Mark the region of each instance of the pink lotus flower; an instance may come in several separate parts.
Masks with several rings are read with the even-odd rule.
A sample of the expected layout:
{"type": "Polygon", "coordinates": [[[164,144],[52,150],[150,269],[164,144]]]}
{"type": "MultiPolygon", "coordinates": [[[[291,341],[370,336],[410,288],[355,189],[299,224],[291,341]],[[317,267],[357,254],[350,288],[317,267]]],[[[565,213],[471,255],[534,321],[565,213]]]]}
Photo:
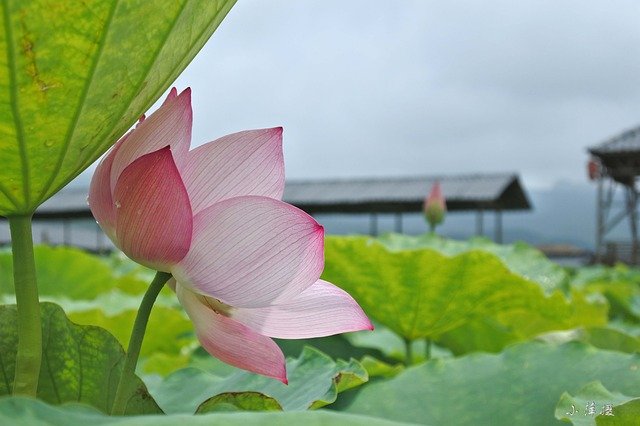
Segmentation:
{"type": "Polygon", "coordinates": [[[190,150],[192,114],[189,88],[178,95],[174,88],[159,109],[116,143],[99,165],[91,182],[89,203],[96,220],[118,248],[133,260],[156,270],[171,273],[174,278],[169,282],[192,321],[201,344],[212,355],[232,365],[286,382],[285,360],[282,352],[271,338],[308,338],[373,328],[370,321],[350,295],[328,282],[319,279],[324,266],[324,230],[310,215],[280,200],[284,189],[284,169],[282,149],[282,128],[245,131],[229,135],[190,150]]]}
{"type": "Polygon", "coordinates": [[[443,222],[446,211],[446,202],[441,189],[440,182],[436,181],[433,185],[429,194],[424,203],[424,212],[426,219],[430,226],[432,233],[437,225],[443,222]]]}

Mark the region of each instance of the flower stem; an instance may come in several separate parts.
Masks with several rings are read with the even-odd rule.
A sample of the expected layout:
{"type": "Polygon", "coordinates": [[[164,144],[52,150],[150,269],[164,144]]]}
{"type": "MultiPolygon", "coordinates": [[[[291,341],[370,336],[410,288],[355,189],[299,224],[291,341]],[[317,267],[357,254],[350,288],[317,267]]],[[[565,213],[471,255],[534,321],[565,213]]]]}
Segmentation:
{"type": "Polygon", "coordinates": [[[165,283],[171,278],[171,274],[163,272],[157,272],[142,300],[140,307],[137,313],[132,332],[129,342],[124,365],[118,385],[111,412],[112,415],[124,415],[126,408],[131,388],[132,382],[134,382],[136,366],[149,317],[153,305],[159,293],[162,289],[165,283]]]}
{"type": "Polygon", "coordinates": [[[432,339],[428,338],[426,340],[425,357],[427,361],[431,359],[432,355],[432,339]]]}
{"type": "Polygon", "coordinates": [[[34,252],[33,247],[31,215],[8,217],[9,221],[13,256],[13,264],[14,282],[17,310],[18,343],[13,390],[13,395],[24,395],[35,397],[37,391],[42,355],[42,338],[41,317],[36,278],[34,252]]]}

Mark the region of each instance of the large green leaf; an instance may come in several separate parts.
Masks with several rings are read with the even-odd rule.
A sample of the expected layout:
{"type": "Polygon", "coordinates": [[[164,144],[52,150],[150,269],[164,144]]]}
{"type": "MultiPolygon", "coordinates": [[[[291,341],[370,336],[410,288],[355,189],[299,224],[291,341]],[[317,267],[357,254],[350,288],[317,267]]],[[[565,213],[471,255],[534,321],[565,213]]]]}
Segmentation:
{"type": "Polygon", "coordinates": [[[596,424],[599,426],[624,426],[637,425],[640,418],[640,397],[617,406],[614,406],[613,411],[613,415],[609,415],[601,414],[596,417],[596,424]]]}
{"type": "Polygon", "coordinates": [[[631,353],[640,352],[640,338],[639,338],[621,330],[608,327],[592,327],[590,328],[580,328],[567,331],[553,332],[538,336],[538,340],[554,343],[562,343],[570,341],[580,341],[601,349],[613,350],[621,352],[631,353]]]}
{"type": "Polygon", "coordinates": [[[409,368],[395,377],[386,381],[373,382],[362,387],[347,411],[402,421],[439,425],[546,425],[563,424],[555,418],[556,405],[564,391],[574,395],[588,383],[598,380],[610,391],[630,395],[637,392],[640,381],[640,356],[596,349],[580,343],[570,343],[558,346],[539,343],[526,343],[512,346],[499,355],[475,354],[453,359],[433,360],[423,365],[409,368]]]}
{"type": "Polygon", "coordinates": [[[203,414],[212,412],[227,411],[282,411],[281,405],[274,399],[258,392],[228,392],[220,394],[205,401],[197,409],[196,414],[203,414]]]}
{"type": "Polygon", "coordinates": [[[236,0],[177,0],[173,1],[117,0],[60,1],[55,0],[7,0],[0,3],[2,13],[0,79],[0,156],[2,160],[0,171],[0,216],[29,213],[88,166],[126,131],[135,121],[166,89],[191,60],[215,30],[236,0]]]}
{"type": "Polygon", "coordinates": [[[609,317],[613,318],[640,323],[640,273],[637,269],[633,269],[623,265],[618,265],[614,267],[594,266],[578,269],[570,283],[571,287],[580,291],[586,294],[600,294],[607,298],[610,305],[609,317]]]}
{"type": "MultiPolygon", "coordinates": [[[[374,321],[375,329],[371,331],[368,330],[343,334],[341,337],[351,343],[358,354],[357,357],[366,356],[371,356],[391,364],[405,361],[407,356],[407,345],[409,344],[413,362],[421,362],[425,360],[426,356],[426,341],[422,339],[415,340],[408,342],[385,326],[374,321]]],[[[431,342],[430,354],[434,357],[448,357],[453,355],[451,351],[431,342]]]]}
{"type": "Polygon", "coordinates": [[[405,368],[403,364],[399,364],[391,365],[384,362],[375,358],[369,356],[365,356],[361,361],[362,366],[366,369],[368,374],[369,378],[380,377],[387,377],[385,378],[393,377],[402,372],[405,368]]]}
{"type": "Polygon", "coordinates": [[[438,343],[447,348],[456,356],[478,351],[491,352],[500,352],[503,348],[512,343],[522,340],[525,336],[513,331],[511,326],[503,324],[495,318],[489,317],[480,317],[475,320],[445,333],[437,339],[438,343]]]}
{"type": "Polygon", "coordinates": [[[367,371],[356,361],[335,361],[315,349],[307,347],[299,358],[287,360],[287,373],[289,384],[285,385],[277,380],[242,371],[238,372],[226,377],[220,377],[196,368],[187,368],[178,371],[168,376],[152,393],[166,413],[194,413],[199,405],[211,397],[228,392],[259,392],[277,400],[284,410],[302,410],[321,407],[335,401],[339,392],[360,385],[368,380],[367,371]]]}
{"type": "Polygon", "coordinates": [[[356,237],[333,237],[326,240],[326,259],[323,277],[348,291],[361,305],[369,315],[407,339],[430,338],[437,339],[448,332],[489,320],[504,329],[509,341],[527,338],[545,331],[571,328],[582,325],[603,325],[606,321],[606,305],[587,301],[578,293],[570,301],[558,290],[546,296],[540,286],[509,271],[495,255],[481,251],[469,251],[450,258],[430,249],[390,251],[381,244],[366,238],[356,237]]]}
{"type": "MultiPolygon", "coordinates": [[[[404,361],[406,357],[406,342],[398,335],[385,326],[375,322],[375,326],[374,330],[370,331],[369,330],[344,334],[342,338],[348,341],[357,348],[375,348],[384,354],[388,361],[404,361]]],[[[371,352],[367,353],[381,359],[383,358],[371,352]]]]}
{"type": "Polygon", "coordinates": [[[252,413],[216,413],[195,416],[189,415],[161,415],[118,417],[110,417],[86,407],[74,406],[51,406],[41,401],[18,397],[0,398],[0,424],[13,425],[22,425],[83,426],[89,425],[128,426],[166,426],[185,425],[206,426],[213,425],[236,426],[248,426],[252,425],[267,426],[295,425],[316,426],[350,425],[357,426],[399,426],[408,424],[365,416],[347,414],[321,410],[315,411],[290,412],[252,413]]]}
{"type": "MultiPolygon", "coordinates": [[[[39,294],[43,296],[82,300],[92,300],[116,289],[128,294],[142,295],[146,290],[150,281],[145,282],[138,278],[135,273],[118,274],[113,271],[108,262],[101,258],[76,248],[66,247],[52,247],[41,245],[35,247],[34,252],[36,263],[36,276],[38,284],[39,294]]],[[[0,295],[9,294],[14,295],[12,256],[9,250],[0,252],[0,295]]]]}
{"type": "MultiPolygon", "coordinates": [[[[292,357],[298,357],[302,352],[306,346],[311,346],[319,350],[332,358],[344,358],[342,359],[354,358],[359,359],[365,356],[373,356],[379,359],[393,362],[394,356],[389,356],[388,347],[384,346],[388,341],[380,339],[374,342],[366,338],[372,335],[379,335],[381,331],[386,329],[382,326],[377,325],[374,331],[355,332],[318,338],[298,339],[275,339],[285,356],[292,357]]],[[[403,352],[404,350],[403,341],[393,333],[387,330],[391,334],[397,339],[399,339],[403,352]]],[[[404,352],[400,356],[394,358],[404,360],[404,352]]],[[[393,346],[392,350],[397,349],[393,346]]]]}
{"type": "Polygon", "coordinates": [[[493,254],[500,258],[511,271],[539,284],[547,291],[563,287],[568,279],[568,274],[563,268],[548,259],[542,252],[527,244],[521,242],[513,244],[497,244],[487,238],[477,237],[462,241],[443,238],[435,234],[429,233],[417,236],[390,233],[382,236],[377,239],[390,249],[395,251],[422,248],[430,248],[443,254],[451,256],[474,250],[482,250],[493,254]]]}
{"type": "MultiPolygon", "coordinates": [[[[166,373],[186,365],[189,360],[185,357],[179,357],[184,349],[194,345],[197,341],[193,333],[193,325],[180,310],[161,306],[154,306],[150,316],[140,355],[144,359],[151,356],[161,354],[167,356],[173,356],[173,363],[179,362],[179,365],[164,366],[160,368],[147,367],[142,370],[149,372],[154,371],[166,373]]],[[[129,310],[112,316],[106,315],[100,308],[91,310],[74,312],[68,315],[75,323],[100,326],[110,331],[118,340],[121,344],[126,345],[130,337],[137,310],[129,310]]]]}
{"type": "MultiPolygon", "coordinates": [[[[142,281],[154,277],[132,261],[114,257],[106,260],[74,248],[37,246],[35,250],[37,280],[41,300],[54,302],[62,306],[71,320],[80,324],[101,326],[111,332],[123,346],[127,344],[138,308],[149,281],[142,281]],[[114,271],[111,266],[117,263],[119,272],[114,271]]],[[[191,323],[181,309],[173,292],[166,287],[156,302],[151,314],[141,352],[143,371],[168,373],[186,365],[188,358],[184,353],[185,348],[193,346],[196,341],[191,323]],[[158,358],[171,357],[173,362],[160,364],[158,358]],[[156,356],[155,362],[147,363],[146,357],[156,356]]],[[[5,302],[14,304],[11,252],[0,252],[0,295],[4,295],[5,302]]]]}
{"type": "Polygon", "coordinates": [[[596,265],[581,267],[575,270],[574,274],[571,278],[571,284],[578,285],[586,284],[596,282],[633,282],[640,285],[640,269],[619,263],[612,267],[603,265],[596,265]]]}
{"type": "Polygon", "coordinates": [[[566,392],[562,394],[555,411],[555,415],[557,419],[569,422],[576,426],[596,426],[596,415],[610,416],[613,415],[613,406],[620,405],[629,401],[634,398],[618,393],[612,393],[607,389],[597,380],[586,385],[573,396],[566,392]]]}
{"type": "MultiPolygon", "coordinates": [[[[59,306],[46,302],[41,304],[43,323],[43,362],[41,368],[37,396],[44,401],[54,404],[73,402],[80,402],[92,405],[104,412],[109,412],[114,398],[117,385],[124,363],[125,352],[115,338],[106,331],[98,327],[77,325],[69,321],[59,306]]],[[[7,395],[11,392],[15,366],[15,354],[18,340],[17,329],[17,314],[15,305],[2,305],[0,309],[0,365],[4,380],[0,381],[0,395],[7,395]]],[[[131,391],[126,410],[126,414],[162,413],[160,409],[148,392],[143,382],[136,378],[136,384],[131,391]]]]}

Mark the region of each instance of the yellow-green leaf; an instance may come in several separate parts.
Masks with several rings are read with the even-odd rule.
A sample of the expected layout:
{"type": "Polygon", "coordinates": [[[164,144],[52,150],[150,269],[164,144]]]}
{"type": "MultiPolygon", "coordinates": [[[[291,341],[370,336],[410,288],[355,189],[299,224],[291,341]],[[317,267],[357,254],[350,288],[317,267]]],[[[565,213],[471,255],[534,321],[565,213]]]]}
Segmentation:
{"type": "MultiPolygon", "coordinates": [[[[77,402],[91,405],[106,413],[110,412],[120,375],[124,366],[125,352],[116,339],[105,330],[94,326],[80,326],[69,321],[62,309],[54,304],[46,302],[41,304],[43,336],[43,358],[38,386],[37,397],[49,403],[58,404],[77,402]]],[[[1,305],[0,310],[0,388],[0,396],[10,394],[14,373],[18,337],[17,328],[17,313],[15,305],[1,305]]],[[[126,414],[154,414],[162,412],[148,392],[143,382],[137,376],[126,406],[126,414]]]]}
{"type": "MultiPolygon", "coordinates": [[[[326,259],[323,278],[345,289],[361,304],[367,314],[407,339],[431,338],[436,340],[449,332],[472,329],[480,322],[491,321],[491,327],[500,327],[506,335],[501,341],[506,343],[531,337],[545,331],[573,328],[577,326],[600,326],[606,324],[606,304],[592,303],[576,292],[569,301],[559,290],[547,295],[540,285],[511,272],[497,256],[483,251],[469,251],[450,257],[430,249],[391,251],[383,245],[368,238],[356,237],[334,237],[325,239],[326,259]]],[[[457,354],[471,349],[453,350],[457,354]]]]}
{"type": "Polygon", "coordinates": [[[164,1],[134,0],[97,0],[75,1],[43,0],[5,0],[0,3],[0,146],[0,215],[6,216],[29,213],[92,163],[130,127],[136,120],[166,89],[197,53],[230,10],[236,0],[186,0],[164,1]]]}
{"type": "Polygon", "coordinates": [[[265,395],[259,392],[225,392],[210,398],[201,404],[197,409],[196,414],[201,414],[213,412],[232,411],[282,411],[282,408],[276,399],[265,395]]]}

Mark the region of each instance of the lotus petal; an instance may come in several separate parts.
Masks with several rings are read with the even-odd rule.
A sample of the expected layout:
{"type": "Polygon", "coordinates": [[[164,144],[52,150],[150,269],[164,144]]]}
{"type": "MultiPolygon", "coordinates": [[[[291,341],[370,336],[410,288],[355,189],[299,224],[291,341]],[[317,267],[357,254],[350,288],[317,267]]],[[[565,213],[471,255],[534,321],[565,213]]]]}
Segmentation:
{"type": "Polygon", "coordinates": [[[206,299],[190,291],[178,283],[176,287],[176,293],[181,303],[194,325],[197,336],[202,345],[210,354],[227,363],[243,369],[274,378],[287,384],[285,358],[277,344],[270,338],[259,334],[238,322],[214,310],[206,304],[206,299]]]}
{"type": "Polygon", "coordinates": [[[177,281],[198,293],[210,296],[234,307],[262,307],[292,298],[316,282],[324,267],[324,230],[310,215],[288,204],[271,198],[256,196],[246,196],[224,200],[204,210],[194,217],[192,246],[184,259],[171,270],[177,281]]]}
{"type": "Polygon", "coordinates": [[[116,240],[121,250],[128,256],[137,262],[156,270],[168,271],[171,265],[180,261],[187,254],[191,242],[193,221],[188,195],[172,157],[170,148],[166,147],[155,152],[142,156],[125,169],[116,185],[113,198],[116,209],[116,240]]]}
{"type": "Polygon", "coordinates": [[[163,105],[151,115],[139,123],[116,154],[113,162],[111,174],[111,189],[115,188],[116,183],[123,170],[134,161],[144,155],[158,150],[169,145],[176,163],[179,167],[185,159],[189,149],[191,138],[192,121],[191,90],[186,88],[180,95],[172,98],[171,92],[163,105]]]}
{"type": "Polygon", "coordinates": [[[128,132],[111,148],[100,162],[95,171],[90,184],[88,199],[89,206],[94,217],[101,228],[113,242],[116,238],[115,232],[116,220],[116,209],[113,201],[110,178],[113,161],[116,154],[122,144],[130,134],[128,132]]]}
{"type": "Polygon", "coordinates": [[[284,188],[284,163],[282,149],[282,127],[278,128],[244,131],[228,135],[198,147],[188,153],[187,160],[181,173],[192,203],[194,215],[217,202],[229,198],[248,195],[258,195],[281,199],[284,188]]]}
{"type": "Polygon", "coordinates": [[[291,339],[320,337],[343,333],[368,329],[373,331],[373,326],[356,301],[345,291],[326,281],[318,280],[315,284],[287,302],[262,308],[246,308],[232,309],[229,316],[263,335],[278,338],[291,339]]]}

